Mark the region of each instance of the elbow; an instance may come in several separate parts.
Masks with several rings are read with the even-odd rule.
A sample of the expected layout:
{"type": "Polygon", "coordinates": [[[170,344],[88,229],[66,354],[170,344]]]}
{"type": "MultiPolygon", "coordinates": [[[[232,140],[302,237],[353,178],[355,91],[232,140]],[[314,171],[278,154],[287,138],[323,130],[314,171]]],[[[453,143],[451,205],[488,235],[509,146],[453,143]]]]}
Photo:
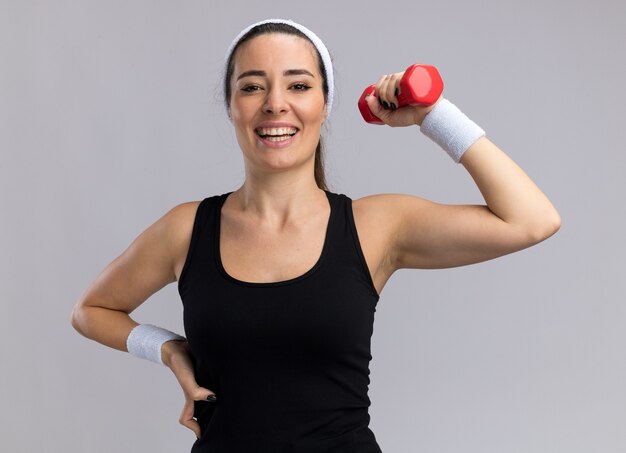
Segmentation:
{"type": "Polygon", "coordinates": [[[560,229],[561,225],[561,218],[558,212],[554,208],[549,216],[546,216],[546,220],[544,224],[543,230],[542,241],[550,237],[556,233],[560,229]]]}
{"type": "Polygon", "coordinates": [[[529,227],[526,236],[530,246],[546,240],[557,232],[561,226],[561,217],[555,209],[550,215],[543,216],[541,221],[531,227],[529,227]]]}
{"type": "Polygon", "coordinates": [[[551,226],[552,229],[550,234],[548,237],[554,234],[560,229],[561,225],[561,218],[558,212],[555,209],[554,214],[551,226]]]}
{"type": "Polygon", "coordinates": [[[78,310],[76,306],[75,305],[70,314],[70,323],[73,328],[80,333],[80,326],[79,319],[78,310]]]}
{"type": "Polygon", "coordinates": [[[73,328],[79,333],[84,336],[85,335],[83,327],[84,325],[84,321],[85,315],[83,309],[78,302],[73,308],[70,314],[70,323],[73,328]]]}

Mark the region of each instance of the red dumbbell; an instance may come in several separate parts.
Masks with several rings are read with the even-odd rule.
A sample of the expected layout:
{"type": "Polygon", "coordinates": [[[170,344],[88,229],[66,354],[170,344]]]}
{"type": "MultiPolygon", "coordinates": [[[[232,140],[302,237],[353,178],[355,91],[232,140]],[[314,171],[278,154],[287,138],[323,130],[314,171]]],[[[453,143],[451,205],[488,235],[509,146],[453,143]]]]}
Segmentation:
{"type": "MultiPolygon", "coordinates": [[[[398,99],[398,108],[408,105],[432,105],[437,101],[443,90],[443,81],[436,67],[430,65],[414,64],[405,71],[400,82],[400,92],[397,97],[398,99]]],[[[365,121],[374,124],[384,124],[381,120],[372,113],[365,99],[366,95],[370,94],[375,96],[374,91],[376,85],[372,85],[365,89],[358,102],[359,109],[365,121]]]]}

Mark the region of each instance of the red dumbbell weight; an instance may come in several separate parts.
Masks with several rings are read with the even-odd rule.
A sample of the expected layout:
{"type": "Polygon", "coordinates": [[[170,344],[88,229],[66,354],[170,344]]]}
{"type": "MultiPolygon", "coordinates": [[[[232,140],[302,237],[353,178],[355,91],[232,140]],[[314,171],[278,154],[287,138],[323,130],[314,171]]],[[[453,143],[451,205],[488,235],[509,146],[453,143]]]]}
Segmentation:
{"type": "MultiPolygon", "coordinates": [[[[397,97],[398,99],[398,108],[408,105],[432,105],[437,101],[443,90],[443,81],[436,67],[430,65],[414,64],[409,67],[404,73],[400,83],[400,92],[397,97]]],[[[375,85],[372,85],[365,89],[358,102],[359,109],[365,121],[374,124],[384,124],[381,120],[372,113],[365,99],[366,95],[370,94],[375,96],[374,91],[375,85]]]]}

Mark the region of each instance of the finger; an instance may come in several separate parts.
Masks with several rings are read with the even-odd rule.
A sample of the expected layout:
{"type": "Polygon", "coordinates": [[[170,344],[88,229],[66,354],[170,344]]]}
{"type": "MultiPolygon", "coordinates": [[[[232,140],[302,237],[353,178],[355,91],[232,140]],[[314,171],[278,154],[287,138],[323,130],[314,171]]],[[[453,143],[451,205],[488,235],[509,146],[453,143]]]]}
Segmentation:
{"type": "Polygon", "coordinates": [[[401,92],[402,92],[400,84],[401,78],[398,81],[398,82],[395,89],[394,94],[395,97],[398,102],[396,105],[397,106],[399,105],[399,100],[398,98],[401,92]]]}
{"type": "Polygon", "coordinates": [[[383,108],[383,105],[381,97],[381,93],[383,84],[386,76],[384,75],[379,78],[375,85],[374,94],[381,108],[383,108]]]}
{"type": "Polygon", "coordinates": [[[193,400],[200,401],[205,401],[214,402],[218,399],[214,392],[210,390],[203,387],[198,386],[192,393],[189,393],[189,395],[193,400]]]}
{"type": "Polygon", "coordinates": [[[399,83],[402,77],[403,73],[395,73],[388,78],[387,84],[385,88],[385,98],[388,99],[389,105],[391,110],[394,111],[398,108],[398,102],[396,92],[398,91],[399,83]]]}
{"type": "Polygon", "coordinates": [[[183,389],[184,394],[192,400],[199,401],[204,401],[215,402],[217,398],[216,394],[212,390],[202,387],[198,385],[194,378],[188,380],[185,378],[181,378],[180,382],[183,389]]]}
{"type": "Polygon", "coordinates": [[[211,399],[206,399],[210,396],[216,397],[215,393],[211,390],[205,388],[198,385],[193,369],[186,366],[180,366],[172,369],[185,395],[189,395],[193,400],[207,400],[211,401],[211,399]]]}
{"type": "Polygon", "coordinates": [[[382,79],[380,85],[378,93],[379,93],[379,99],[384,110],[390,110],[390,99],[388,95],[389,89],[389,84],[391,79],[391,75],[385,75],[382,79]]]}
{"type": "Polygon", "coordinates": [[[382,105],[384,110],[390,110],[390,101],[388,97],[388,88],[389,80],[387,75],[386,77],[382,84],[381,85],[380,97],[382,105]]]}
{"type": "Polygon", "coordinates": [[[387,113],[383,108],[379,102],[377,97],[373,95],[368,95],[365,99],[371,111],[375,116],[384,121],[384,117],[387,113]]]}
{"type": "Polygon", "coordinates": [[[179,420],[179,423],[189,429],[193,431],[195,435],[198,440],[201,436],[201,431],[200,426],[196,420],[192,418],[188,419],[183,419],[182,416],[179,420]]]}
{"type": "Polygon", "coordinates": [[[193,431],[198,439],[201,435],[201,430],[199,425],[197,421],[193,418],[194,414],[194,404],[192,400],[186,399],[183,409],[179,418],[179,423],[184,426],[193,431]]]}

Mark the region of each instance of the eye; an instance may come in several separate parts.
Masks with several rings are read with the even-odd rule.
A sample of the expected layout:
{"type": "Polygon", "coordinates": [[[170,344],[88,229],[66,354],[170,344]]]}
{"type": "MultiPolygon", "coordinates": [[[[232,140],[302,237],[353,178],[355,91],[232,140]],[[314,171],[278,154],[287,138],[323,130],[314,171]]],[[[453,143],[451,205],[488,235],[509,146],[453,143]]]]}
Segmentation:
{"type": "Polygon", "coordinates": [[[297,91],[305,91],[311,88],[311,87],[303,83],[298,83],[291,86],[297,91]]]}
{"type": "Polygon", "coordinates": [[[255,85],[248,85],[241,88],[241,91],[247,92],[251,92],[256,91],[261,88],[260,87],[255,85]]]}

